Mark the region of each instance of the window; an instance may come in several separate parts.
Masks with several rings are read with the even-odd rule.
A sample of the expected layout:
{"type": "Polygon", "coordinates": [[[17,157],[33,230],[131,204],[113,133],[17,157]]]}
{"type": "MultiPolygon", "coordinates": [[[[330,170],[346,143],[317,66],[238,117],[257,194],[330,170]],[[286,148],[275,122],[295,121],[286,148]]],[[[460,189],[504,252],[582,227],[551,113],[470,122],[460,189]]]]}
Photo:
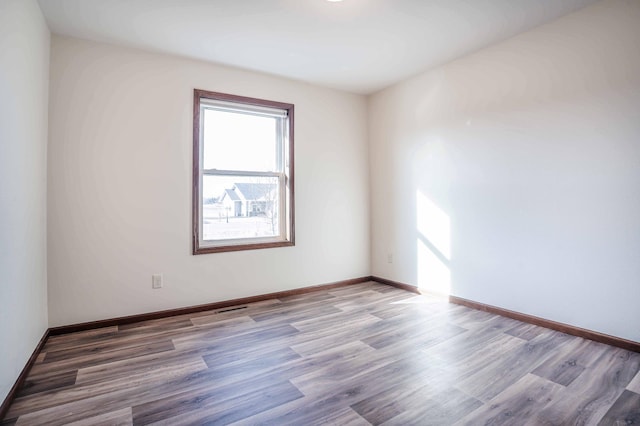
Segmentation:
{"type": "Polygon", "coordinates": [[[194,94],[193,221],[193,254],[287,246],[294,246],[293,122],[295,105],[211,92],[195,89],[194,94]]]}

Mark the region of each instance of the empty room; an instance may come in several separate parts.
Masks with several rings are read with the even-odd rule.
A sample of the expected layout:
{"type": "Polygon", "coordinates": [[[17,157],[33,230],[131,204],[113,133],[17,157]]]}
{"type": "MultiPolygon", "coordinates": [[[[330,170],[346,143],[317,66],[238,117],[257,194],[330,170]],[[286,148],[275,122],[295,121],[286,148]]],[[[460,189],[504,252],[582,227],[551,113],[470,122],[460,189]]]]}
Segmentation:
{"type": "Polygon", "coordinates": [[[640,425],[640,0],[0,0],[0,425],[319,425],[640,425]]]}

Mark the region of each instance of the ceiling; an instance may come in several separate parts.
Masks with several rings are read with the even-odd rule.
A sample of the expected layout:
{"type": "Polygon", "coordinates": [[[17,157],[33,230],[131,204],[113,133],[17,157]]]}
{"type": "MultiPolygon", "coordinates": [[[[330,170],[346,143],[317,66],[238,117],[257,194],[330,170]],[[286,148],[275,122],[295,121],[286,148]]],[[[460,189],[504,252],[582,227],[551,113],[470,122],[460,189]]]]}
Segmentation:
{"type": "Polygon", "coordinates": [[[38,0],[52,33],[173,54],[282,76],[355,93],[369,94],[416,74],[548,22],[596,1],[594,0],[345,0],[339,3],[323,0],[38,0]]]}

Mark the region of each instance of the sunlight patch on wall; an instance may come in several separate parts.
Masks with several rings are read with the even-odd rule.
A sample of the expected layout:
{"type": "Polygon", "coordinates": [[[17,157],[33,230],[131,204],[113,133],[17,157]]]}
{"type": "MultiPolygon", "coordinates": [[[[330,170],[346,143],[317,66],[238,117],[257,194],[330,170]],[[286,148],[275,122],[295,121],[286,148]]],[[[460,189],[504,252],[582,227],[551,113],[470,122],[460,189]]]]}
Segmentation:
{"type": "Polygon", "coordinates": [[[417,257],[417,283],[419,288],[426,291],[446,295],[450,295],[451,281],[449,262],[451,253],[450,220],[449,216],[418,189],[416,193],[417,243],[416,253],[417,257]]]}
{"type": "Polygon", "coordinates": [[[448,260],[451,254],[450,239],[450,217],[418,189],[416,195],[417,217],[417,231],[433,245],[437,251],[441,254],[448,260]]]}

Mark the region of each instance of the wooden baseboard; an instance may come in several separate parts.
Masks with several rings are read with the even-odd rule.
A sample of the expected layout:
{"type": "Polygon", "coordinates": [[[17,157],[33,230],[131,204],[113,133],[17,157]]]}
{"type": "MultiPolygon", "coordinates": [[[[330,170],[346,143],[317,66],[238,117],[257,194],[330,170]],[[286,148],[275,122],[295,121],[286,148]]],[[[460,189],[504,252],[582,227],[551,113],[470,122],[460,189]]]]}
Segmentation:
{"type": "Polygon", "coordinates": [[[415,286],[383,278],[376,276],[371,276],[371,280],[379,283],[398,288],[407,291],[418,294],[422,294],[419,288],[415,286]]]}
{"type": "Polygon", "coordinates": [[[45,344],[49,336],[49,329],[47,329],[40,340],[21,372],[11,389],[0,406],[0,421],[2,421],[7,413],[11,404],[20,388],[24,383],[28,375],[28,374],[45,344]]]}
{"type": "MultiPolygon", "coordinates": [[[[454,296],[449,296],[449,302],[456,304],[502,316],[558,331],[571,335],[583,338],[640,353],[640,342],[631,341],[626,339],[597,332],[566,324],[494,306],[454,296]]],[[[371,280],[415,293],[420,294],[424,293],[418,287],[375,276],[371,276],[371,280]]]]}
{"type": "Polygon", "coordinates": [[[287,297],[322,290],[326,290],[370,281],[372,280],[370,276],[363,277],[307,287],[229,300],[187,307],[114,318],[49,328],[50,335],[57,335],[106,327],[122,325],[138,322],[200,312],[210,310],[216,310],[261,301],[277,298],[287,297]]]}
{"type": "Polygon", "coordinates": [[[636,352],[640,352],[640,342],[633,341],[593,331],[570,325],[522,313],[513,311],[498,307],[477,302],[454,296],[450,296],[448,300],[452,303],[514,319],[520,321],[555,330],[561,332],[617,347],[636,352]]]}
{"type": "Polygon", "coordinates": [[[371,276],[371,280],[379,283],[394,287],[417,294],[422,295],[428,295],[433,297],[447,299],[448,295],[431,291],[427,291],[416,286],[403,283],[375,276],[371,276]]]}

